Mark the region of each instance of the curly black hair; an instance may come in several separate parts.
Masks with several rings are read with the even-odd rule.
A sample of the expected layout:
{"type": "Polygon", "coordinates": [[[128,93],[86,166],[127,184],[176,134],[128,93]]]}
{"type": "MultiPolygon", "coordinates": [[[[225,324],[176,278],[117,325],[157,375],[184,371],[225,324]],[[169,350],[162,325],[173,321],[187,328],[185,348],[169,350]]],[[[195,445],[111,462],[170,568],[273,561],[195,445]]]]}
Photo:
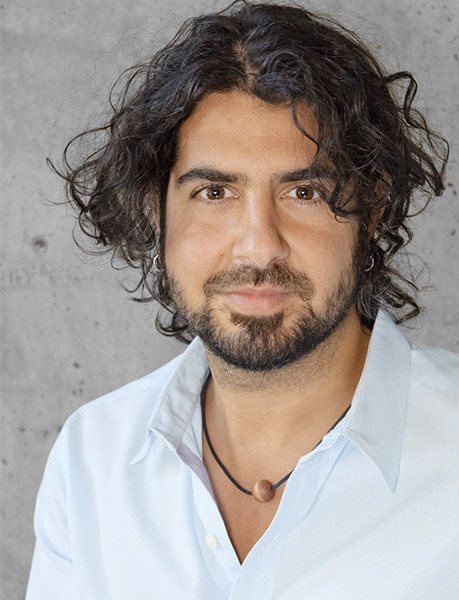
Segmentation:
{"type": "Polygon", "coordinates": [[[169,176],[175,162],[179,129],[204,97],[213,92],[246,91],[268,103],[289,105],[297,127],[302,131],[297,115],[299,102],[308,105],[318,122],[317,151],[312,168],[326,162],[336,169],[336,187],[326,200],[337,218],[359,218],[361,231],[367,231],[366,253],[373,265],[369,271],[362,268],[356,306],[362,323],[371,329],[380,306],[387,309],[398,324],[420,314],[416,298],[417,284],[399,271],[392,258],[413,238],[407,219],[416,195],[417,213],[444,190],[443,179],[448,153],[447,141],[429,128],[424,117],[412,106],[418,85],[409,71],[388,74],[358,36],[330,18],[313,13],[296,5],[259,4],[238,0],[224,10],[187,20],[170,43],[154,55],[149,62],[132,67],[121,76],[127,78],[116,103],[112,89],[111,106],[114,112],[106,125],[84,132],[71,140],[64,151],[64,168],[54,168],[65,181],[67,197],[78,212],[80,229],[98,243],[101,251],[112,252],[112,264],[125,264],[140,270],[140,281],[133,290],[138,301],[157,300],[167,311],[156,316],[158,330],[188,342],[192,334],[174,306],[164,267],[165,202],[169,176]],[[70,150],[89,135],[95,137],[90,155],[72,164],[70,150]],[[160,227],[155,227],[154,210],[160,211],[160,227]],[[354,201],[349,205],[349,188],[354,201]]]}

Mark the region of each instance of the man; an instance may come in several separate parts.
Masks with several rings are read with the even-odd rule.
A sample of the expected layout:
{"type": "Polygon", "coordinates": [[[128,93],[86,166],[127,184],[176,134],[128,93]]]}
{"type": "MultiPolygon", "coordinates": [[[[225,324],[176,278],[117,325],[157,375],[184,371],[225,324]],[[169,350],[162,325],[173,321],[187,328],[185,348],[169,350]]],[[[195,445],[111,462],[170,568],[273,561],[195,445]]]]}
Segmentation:
{"type": "Polygon", "coordinates": [[[84,230],[125,261],[140,268],[143,299],[157,299],[171,316],[168,322],[158,321],[160,330],[191,342],[184,354],[148,376],[81,408],[65,425],[51,453],[36,505],[37,541],[27,599],[261,599],[453,599],[459,590],[458,482],[459,357],[442,350],[413,350],[395,324],[420,312],[391,259],[410,237],[407,218],[413,194],[440,195],[446,148],[411,105],[416,84],[409,73],[386,74],[356,35],[299,7],[242,3],[187,23],[172,43],[136,71],[96,153],[63,174],[84,230]],[[409,82],[401,101],[393,84],[409,82]]]}

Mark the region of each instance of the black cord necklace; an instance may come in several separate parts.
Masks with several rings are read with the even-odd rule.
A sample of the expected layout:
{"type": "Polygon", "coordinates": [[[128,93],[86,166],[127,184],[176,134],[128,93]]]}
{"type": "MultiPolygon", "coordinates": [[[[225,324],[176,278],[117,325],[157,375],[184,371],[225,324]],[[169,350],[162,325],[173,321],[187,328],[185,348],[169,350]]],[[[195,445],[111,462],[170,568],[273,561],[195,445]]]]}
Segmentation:
{"type": "MultiPolygon", "coordinates": [[[[219,466],[227,477],[239,490],[247,495],[251,495],[256,501],[264,503],[269,501],[274,497],[276,489],[289,479],[294,470],[291,471],[276,483],[274,484],[264,479],[256,481],[251,491],[244,488],[235,480],[220,460],[211,442],[207,427],[205,410],[206,394],[211,375],[209,372],[201,392],[202,424],[205,437],[212,455],[219,466]]],[[[345,416],[350,408],[350,405],[328,431],[328,434],[345,416]]],[[[319,445],[323,438],[312,448],[314,449],[319,445]]]]}

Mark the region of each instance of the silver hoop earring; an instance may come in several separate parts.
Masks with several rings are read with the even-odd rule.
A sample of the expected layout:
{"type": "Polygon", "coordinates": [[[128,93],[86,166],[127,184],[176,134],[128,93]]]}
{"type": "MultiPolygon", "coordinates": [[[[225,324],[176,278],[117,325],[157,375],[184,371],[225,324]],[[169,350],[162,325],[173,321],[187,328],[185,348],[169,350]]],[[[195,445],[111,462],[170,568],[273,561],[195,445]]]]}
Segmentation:
{"type": "Polygon", "coordinates": [[[374,266],[375,262],[374,256],[372,254],[370,257],[370,263],[369,267],[365,269],[365,272],[367,272],[371,271],[374,266]]]}
{"type": "Polygon", "coordinates": [[[161,268],[159,266],[159,254],[155,254],[154,258],[153,259],[153,268],[155,272],[159,273],[161,272],[161,268]]]}

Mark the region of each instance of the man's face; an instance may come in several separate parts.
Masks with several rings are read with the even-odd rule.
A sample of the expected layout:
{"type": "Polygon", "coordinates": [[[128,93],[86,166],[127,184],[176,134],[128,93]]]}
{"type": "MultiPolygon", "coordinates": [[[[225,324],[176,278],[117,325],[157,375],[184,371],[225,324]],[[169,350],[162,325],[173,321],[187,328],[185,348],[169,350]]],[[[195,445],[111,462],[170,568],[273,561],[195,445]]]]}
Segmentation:
{"type": "MultiPolygon", "coordinates": [[[[165,249],[166,267],[172,294],[179,311],[211,351],[232,365],[251,370],[266,370],[281,367],[312,351],[333,332],[346,316],[353,302],[357,283],[355,269],[358,226],[356,222],[338,222],[326,203],[312,186],[307,171],[316,151],[316,145],[297,130],[288,107],[270,105],[242,92],[216,93],[207,96],[181,128],[176,163],[171,173],[167,196],[165,249]]],[[[317,124],[311,112],[304,107],[300,112],[301,125],[314,138],[317,132],[317,124]]]]}

